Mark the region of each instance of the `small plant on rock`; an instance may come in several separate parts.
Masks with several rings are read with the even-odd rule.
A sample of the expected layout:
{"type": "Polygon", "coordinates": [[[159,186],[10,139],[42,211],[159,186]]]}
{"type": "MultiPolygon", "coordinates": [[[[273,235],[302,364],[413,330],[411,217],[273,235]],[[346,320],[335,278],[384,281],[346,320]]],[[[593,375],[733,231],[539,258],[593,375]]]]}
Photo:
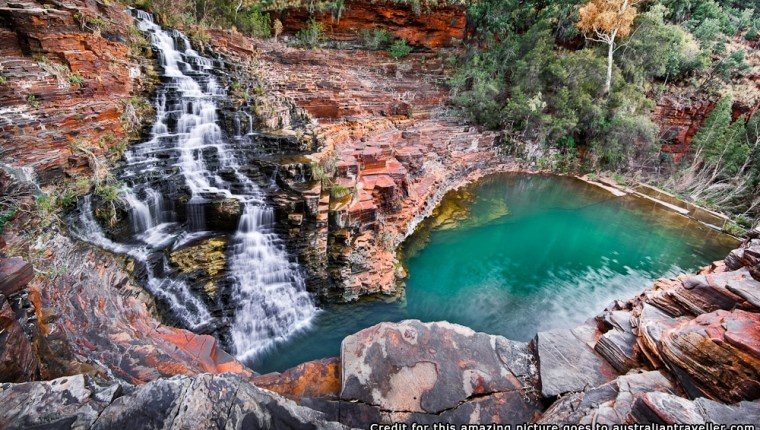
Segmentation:
{"type": "Polygon", "coordinates": [[[76,72],[68,76],[68,82],[79,87],[82,87],[85,81],[85,79],[78,73],[80,72],[76,72]]]}
{"type": "Polygon", "coordinates": [[[32,108],[37,109],[40,107],[40,103],[37,99],[35,95],[30,94],[26,97],[27,102],[32,108]]]}
{"type": "Polygon", "coordinates": [[[391,56],[396,60],[407,57],[412,51],[412,47],[407,44],[406,40],[403,39],[399,39],[391,45],[388,51],[391,56]]]}

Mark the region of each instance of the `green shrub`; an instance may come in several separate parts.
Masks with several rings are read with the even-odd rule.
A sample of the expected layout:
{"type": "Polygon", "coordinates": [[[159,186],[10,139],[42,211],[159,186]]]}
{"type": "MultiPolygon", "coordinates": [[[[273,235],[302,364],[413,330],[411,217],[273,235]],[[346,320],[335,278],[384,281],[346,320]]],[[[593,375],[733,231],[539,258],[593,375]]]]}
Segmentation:
{"type": "Polygon", "coordinates": [[[349,195],[353,191],[349,188],[344,186],[339,185],[335,185],[330,188],[330,193],[333,198],[339,199],[349,195]]]}
{"type": "Polygon", "coordinates": [[[407,57],[412,51],[412,47],[407,44],[406,40],[402,39],[397,39],[390,47],[388,51],[391,56],[392,57],[397,60],[403,58],[407,57]]]}
{"type": "Polygon", "coordinates": [[[744,36],[746,40],[751,41],[756,39],[758,35],[758,29],[754,24],[747,32],[744,36]]]}
{"type": "Polygon", "coordinates": [[[79,87],[83,86],[85,79],[78,73],[80,72],[76,72],[68,76],[68,82],[79,87]]]}
{"type": "Polygon", "coordinates": [[[270,37],[272,33],[272,28],[270,15],[263,13],[257,6],[246,13],[241,15],[238,19],[237,24],[241,31],[253,37],[262,38],[270,37]]]}
{"type": "Polygon", "coordinates": [[[365,48],[372,50],[379,50],[386,49],[393,39],[392,34],[387,30],[380,28],[373,28],[369,29],[362,29],[359,33],[359,37],[365,48]]]}
{"type": "Polygon", "coordinates": [[[729,221],[724,225],[723,230],[727,233],[734,236],[739,237],[743,236],[745,233],[745,229],[736,223],[732,221],[729,221]]]}
{"type": "Polygon", "coordinates": [[[312,19],[310,19],[306,27],[298,31],[296,35],[297,45],[312,48],[316,47],[324,40],[324,27],[322,23],[312,19]]]}

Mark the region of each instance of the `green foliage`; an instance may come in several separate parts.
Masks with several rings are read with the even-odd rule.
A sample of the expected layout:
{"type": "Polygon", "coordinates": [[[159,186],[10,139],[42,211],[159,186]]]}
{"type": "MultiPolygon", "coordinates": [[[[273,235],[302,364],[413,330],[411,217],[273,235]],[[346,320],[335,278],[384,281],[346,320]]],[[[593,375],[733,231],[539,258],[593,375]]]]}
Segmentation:
{"type": "Polygon", "coordinates": [[[78,73],[80,72],[76,72],[74,73],[69,75],[68,80],[70,83],[79,87],[83,86],[85,79],[78,73]]]}
{"type": "Polygon", "coordinates": [[[313,48],[318,46],[324,38],[324,27],[322,23],[310,18],[307,26],[297,32],[296,36],[297,44],[304,47],[313,48]]]}
{"type": "Polygon", "coordinates": [[[678,81],[688,75],[701,70],[706,66],[709,60],[703,53],[697,41],[687,32],[677,25],[665,23],[664,16],[666,11],[664,7],[658,5],[638,16],[635,23],[637,28],[636,35],[629,40],[620,52],[617,63],[628,82],[634,82],[642,86],[648,81],[654,79],[663,79],[667,81],[678,81]]]}
{"type": "Polygon", "coordinates": [[[330,193],[333,198],[339,199],[348,196],[352,192],[351,188],[339,185],[335,185],[330,188],[330,193]]]}
{"type": "Polygon", "coordinates": [[[386,49],[387,47],[393,39],[393,35],[388,31],[382,28],[374,27],[373,28],[360,30],[359,37],[365,48],[372,50],[377,50],[386,49]]]}
{"type": "Polygon", "coordinates": [[[266,38],[272,36],[272,28],[270,15],[263,12],[260,7],[254,7],[242,14],[241,13],[237,22],[238,28],[245,33],[257,38],[266,38]]]}
{"type": "Polygon", "coordinates": [[[745,229],[735,222],[729,221],[724,225],[723,229],[725,232],[736,237],[742,237],[745,233],[745,229]]]}
{"type": "Polygon", "coordinates": [[[42,194],[36,197],[36,206],[38,211],[43,215],[47,215],[53,213],[56,207],[56,198],[55,194],[42,194]]]}
{"type": "Polygon", "coordinates": [[[0,212],[0,233],[2,233],[7,225],[15,216],[19,210],[18,206],[12,206],[7,208],[6,208],[0,212]]]}
{"type": "Polygon", "coordinates": [[[744,36],[746,40],[750,41],[755,40],[758,36],[758,28],[756,24],[753,24],[744,36]]]}
{"type": "Polygon", "coordinates": [[[117,187],[113,185],[107,185],[103,184],[105,185],[100,185],[96,187],[96,192],[99,198],[106,202],[117,202],[119,198],[119,191],[117,187]]]}
{"type": "Polygon", "coordinates": [[[402,39],[398,39],[392,44],[388,50],[389,54],[396,60],[407,57],[411,53],[413,49],[412,47],[408,45],[406,40],[402,39]]]}
{"type": "Polygon", "coordinates": [[[40,107],[40,103],[37,99],[35,95],[31,94],[27,96],[26,100],[29,105],[30,106],[35,109],[37,109],[40,107]]]}

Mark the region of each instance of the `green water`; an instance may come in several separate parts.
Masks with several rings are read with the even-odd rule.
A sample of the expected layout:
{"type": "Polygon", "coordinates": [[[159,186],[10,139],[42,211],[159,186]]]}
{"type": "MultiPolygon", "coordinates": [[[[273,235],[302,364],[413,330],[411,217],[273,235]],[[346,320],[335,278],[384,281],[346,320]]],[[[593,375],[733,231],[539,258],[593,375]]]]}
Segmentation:
{"type": "Polygon", "coordinates": [[[495,175],[457,192],[448,194],[434,217],[429,218],[404,245],[404,261],[409,273],[404,298],[391,303],[381,300],[367,300],[354,304],[326,306],[311,328],[248,364],[260,372],[282,370],[308,360],[339,355],[340,342],[345,336],[380,322],[413,318],[425,321],[447,320],[469,326],[476,330],[527,341],[538,331],[575,326],[598,313],[614,299],[627,299],[639,293],[656,278],[693,270],[724,257],[736,244],[734,240],[647,201],[629,196],[617,198],[605,191],[573,178],[529,175],[495,175]]]}

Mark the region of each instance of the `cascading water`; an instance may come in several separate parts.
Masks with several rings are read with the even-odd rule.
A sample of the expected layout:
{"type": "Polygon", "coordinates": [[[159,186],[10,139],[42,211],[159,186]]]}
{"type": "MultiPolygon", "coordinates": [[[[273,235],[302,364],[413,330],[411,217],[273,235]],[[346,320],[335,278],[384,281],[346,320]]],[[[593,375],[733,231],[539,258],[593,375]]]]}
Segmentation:
{"type": "Polygon", "coordinates": [[[119,178],[124,184],[120,195],[128,206],[132,235],[122,243],[109,239],[93,218],[90,197],[84,200],[81,219],[82,238],[114,252],[128,254],[146,266],[148,290],[168,305],[175,316],[191,330],[209,330],[221,324],[194,291],[198,287],[171,277],[166,252],[210,234],[204,208],[212,202],[238,200],[241,210],[239,224],[231,242],[228,269],[234,284],[231,295],[236,307],[229,331],[236,354],[242,358],[251,357],[309,325],[317,312],[296,265],[289,260],[283,244],[274,231],[274,212],[266,203],[264,192],[240,169],[240,156],[225,139],[225,135],[217,123],[217,101],[227,96],[211,73],[215,61],[201,56],[191,48],[189,40],[180,32],[162,29],[147,12],[135,11],[138,27],[148,35],[160,58],[163,84],[158,90],[155,105],[157,116],[148,141],[131,146],[125,154],[125,164],[119,178]],[[167,190],[177,191],[177,187],[187,191],[190,199],[179,202],[166,198],[167,190]]]}

